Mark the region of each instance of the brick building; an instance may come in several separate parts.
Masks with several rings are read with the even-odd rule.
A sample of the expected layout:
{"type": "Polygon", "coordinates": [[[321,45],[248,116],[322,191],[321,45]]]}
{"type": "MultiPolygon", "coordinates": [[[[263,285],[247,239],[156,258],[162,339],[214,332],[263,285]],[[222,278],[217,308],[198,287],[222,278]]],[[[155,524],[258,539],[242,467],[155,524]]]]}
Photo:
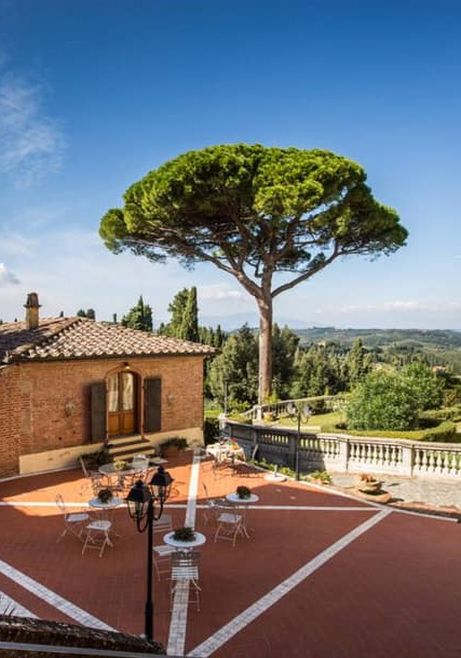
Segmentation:
{"type": "Polygon", "coordinates": [[[94,451],[105,442],[117,441],[121,437],[138,437],[155,445],[172,436],[183,436],[193,443],[203,441],[203,360],[214,351],[207,346],[152,334],[83,318],[39,318],[38,296],[32,292],[27,298],[25,321],[0,325],[0,474],[27,473],[68,466],[74,463],[80,455],[94,451]]]}

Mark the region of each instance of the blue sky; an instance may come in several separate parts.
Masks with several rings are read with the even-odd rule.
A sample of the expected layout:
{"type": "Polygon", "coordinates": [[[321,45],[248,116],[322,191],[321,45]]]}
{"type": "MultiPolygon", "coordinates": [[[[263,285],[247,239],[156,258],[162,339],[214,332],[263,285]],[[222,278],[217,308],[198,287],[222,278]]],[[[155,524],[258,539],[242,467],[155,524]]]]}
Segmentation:
{"type": "Polygon", "coordinates": [[[461,224],[458,198],[461,166],[461,5],[456,1],[319,1],[125,0],[0,0],[0,318],[22,317],[26,292],[38,291],[45,315],[74,314],[78,308],[94,307],[99,320],[126,312],[141,293],[154,309],[155,323],[167,318],[167,306],[177,289],[197,284],[201,317],[239,318],[256,317],[255,304],[233,279],[203,265],[190,274],[173,261],[162,267],[128,254],[116,256],[106,251],[96,232],[105,210],[120,204],[123,191],[148,171],[184,151],[218,143],[246,142],[305,148],[324,147],[361,162],[377,199],[396,208],[410,233],[407,246],[391,257],[370,261],[362,257],[339,262],[310,281],[277,298],[275,318],[307,326],[461,328],[461,224]]]}

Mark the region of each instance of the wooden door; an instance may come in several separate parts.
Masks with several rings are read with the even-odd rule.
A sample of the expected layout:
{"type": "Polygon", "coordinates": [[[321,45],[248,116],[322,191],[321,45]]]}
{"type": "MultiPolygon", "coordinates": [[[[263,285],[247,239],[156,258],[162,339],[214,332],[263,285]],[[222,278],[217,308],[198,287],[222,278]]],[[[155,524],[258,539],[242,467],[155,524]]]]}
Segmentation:
{"type": "Polygon", "coordinates": [[[108,381],[108,421],[109,425],[108,430],[109,436],[119,436],[132,434],[136,432],[137,428],[137,403],[136,378],[133,372],[120,372],[111,376],[108,381]]]}

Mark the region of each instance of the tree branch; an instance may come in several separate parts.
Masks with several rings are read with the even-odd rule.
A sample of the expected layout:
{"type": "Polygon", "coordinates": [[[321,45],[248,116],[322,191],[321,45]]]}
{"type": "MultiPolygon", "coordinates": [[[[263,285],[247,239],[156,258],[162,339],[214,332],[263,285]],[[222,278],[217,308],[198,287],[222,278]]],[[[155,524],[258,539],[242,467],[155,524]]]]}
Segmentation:
{"type": "Polygon", "coordinates": [[[290,281],[280,286],[272,291],[272,296],[273,298],[285,291],[294,287],[298,284],[308,279],[312,276],[335,260],[339,256],[343,255],[341,251],[336,244],[332,254],[327,259],[319,260],[310,267],[304,272],[290,281]]]}

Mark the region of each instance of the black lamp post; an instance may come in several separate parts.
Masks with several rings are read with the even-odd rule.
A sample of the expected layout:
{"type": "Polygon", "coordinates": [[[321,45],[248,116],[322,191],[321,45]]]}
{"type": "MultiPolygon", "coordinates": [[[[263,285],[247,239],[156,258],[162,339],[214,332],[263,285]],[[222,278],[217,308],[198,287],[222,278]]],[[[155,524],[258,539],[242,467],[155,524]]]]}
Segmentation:
{"type": "Polygon", "coordinates": [[[308,417],[311,413],[310,409],[306,404],[302,409],[295,404],[291,402],[287,407],[288,414],[297,418],[297,434],[295,450],[295,468],[296,480],[300,480],[299,457],[299,447],[301,431],[301,420],[303,415],[308,417]]]}
{"type": "Polygon", "coordinates": [[[152,569],[153,553],[153,521],[159,519],[162,515],[164,504],[169,496],[173,479],[169,473],[164,470],[163,466],[159,466],[158,470],[153,476],[148,487],[142,480],[138,480],[132,488],[126,498],[130,517],[135,520],[138,531],[143,532],[147,529],[148,542],[147,555],[147,589],[145,609],[145,635],[148,640],[153,640],[153,573],[152,569]],[[159,503],[158,513],[155,509],[155,502],[159,503]]]}

